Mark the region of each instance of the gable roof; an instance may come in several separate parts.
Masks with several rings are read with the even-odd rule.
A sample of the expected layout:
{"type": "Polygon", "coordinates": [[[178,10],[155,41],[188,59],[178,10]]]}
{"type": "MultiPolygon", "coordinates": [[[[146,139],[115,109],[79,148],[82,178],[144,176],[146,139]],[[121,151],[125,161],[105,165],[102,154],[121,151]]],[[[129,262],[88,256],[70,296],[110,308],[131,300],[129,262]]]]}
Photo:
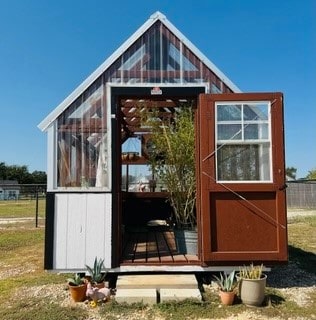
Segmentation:
{"type": "Polygon", "coordinates": [[[168,29],[190,49],[204,64],[234,92],[242,92],[239,88],[221,71],[196,47],[170,22],[168,20],[165,15],[157,11],[129,38],[107,59],[89,76],[67,97],[37,126],[44,132],[68,106],[81,94],[100,76],[140,37],[153,25],[159,20],[168,29]]]}

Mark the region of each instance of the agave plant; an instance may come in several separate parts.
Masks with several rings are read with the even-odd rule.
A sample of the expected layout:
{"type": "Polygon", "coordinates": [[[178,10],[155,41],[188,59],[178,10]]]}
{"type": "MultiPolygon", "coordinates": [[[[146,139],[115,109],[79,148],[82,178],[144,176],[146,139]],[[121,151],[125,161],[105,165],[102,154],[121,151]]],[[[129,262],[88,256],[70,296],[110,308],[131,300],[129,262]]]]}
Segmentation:
{"type": "Polygon", "coordinates": [[[77,273],[75,274],[74,274],[72,278],[68,278],[67,281],[70,285],[74,286],[78,286],[83,284],[84,282],[81,276],[79,276],[81,275],[77,273]]]}
{"type": "Polygon", "coordinates": [[[229,275],[225,273],[223,277],[223,275],[224,274],[220,273],[220,277],[214,276],[216,282],[220,288],[220,290],[225,292],[229,292],[233,291],[236,285],[235,276],[235,271],[233,270],[229,275]]]}
{"type": "Polygon", "coordinates": [[[93,267],[86,265],[86,267],[91,277],[91,282],[94,283],[100,283],[104,281],[106,274],[106,273],[101,270],[104,268],[104,258],[102,261],[101,257],[98,261],[97,256],[94,261],[94,263],[93,267]]]}

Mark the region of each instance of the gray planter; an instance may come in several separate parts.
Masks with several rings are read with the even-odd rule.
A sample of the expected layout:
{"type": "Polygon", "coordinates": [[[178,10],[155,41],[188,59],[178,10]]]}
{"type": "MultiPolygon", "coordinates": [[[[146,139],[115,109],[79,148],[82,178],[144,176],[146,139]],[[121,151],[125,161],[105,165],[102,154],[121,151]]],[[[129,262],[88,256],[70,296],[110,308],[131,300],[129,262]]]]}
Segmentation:
{"type": "Polygon", "coordinates": [[[250,306],[261,306],[264,300],[265,296],[266,279],[267,277],[264,273],[260,279],[246,279],[244,278],[240,279],[239,290],[241,300],[243,304],[250,306]]]}
{"type": "Polygon", "coordinates": [[[197,235],[197,231],[193,230],[187,230],[175,229],[174,232],[177,247],[177,251],[182,254],[189,254],[196,255],[197,253],[197,241],[198,237],[197,235]]]}

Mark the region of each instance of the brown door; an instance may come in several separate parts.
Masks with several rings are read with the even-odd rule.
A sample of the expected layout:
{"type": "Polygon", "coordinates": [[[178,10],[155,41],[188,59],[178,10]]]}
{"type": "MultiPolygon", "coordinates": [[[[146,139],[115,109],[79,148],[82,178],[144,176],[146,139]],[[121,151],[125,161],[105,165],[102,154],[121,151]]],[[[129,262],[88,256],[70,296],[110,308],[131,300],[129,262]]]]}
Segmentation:
{"type": "Polygon", "coordinates": [[[274,264],[287,261],[287,229],[285,183],[284,150],[283,97],[281,93],[249,93],[245,94],[206,94],[200,95],[200,102],[197,122],[199,134],[197,158],[198,164],[198,208],[201,214],[200,222],[201,238],[202,242],[201,255],[202,260],[206,265],[246,263],[251,262],[257,263],[274,264]]]}

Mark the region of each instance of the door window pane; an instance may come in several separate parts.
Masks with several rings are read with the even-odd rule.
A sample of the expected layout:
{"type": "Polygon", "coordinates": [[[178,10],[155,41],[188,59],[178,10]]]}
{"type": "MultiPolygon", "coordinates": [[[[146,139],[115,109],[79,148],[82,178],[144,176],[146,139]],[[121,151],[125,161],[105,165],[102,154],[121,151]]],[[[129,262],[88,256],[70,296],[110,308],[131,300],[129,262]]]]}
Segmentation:
{"type": "Polygon", "coordinates": [[[219,124],[217,129],[218,129],[217,133],[218,137],[218,140],[241,140],[242,136],[241,124],[219,124]]]}
{"type": "Polygon", "coordinates": [[[217,109],[217,117],[218,121],[226,121],[241,120],[241,105],[220,105],[220,108],[217,109]]]}
{"type": "Polygon", "coordinates": [[[248,124],[244,125],[244,139],[247,140],[256,140],[260,139],[261,140],[265,139],[269,139],[269,137],[268,124],[264,123],[260,123],[258,124],[248,124]]]}
{"type": "Polygon", "coordinates": [[[235,103],[230,105],[221,103],[216,105],[216,144],[217,148],[216,157],[217,179],[221,181],[271,181],[271,154],[270,121],[270,103],[266,102],[255,102],[253,103],[235,103]]]}

